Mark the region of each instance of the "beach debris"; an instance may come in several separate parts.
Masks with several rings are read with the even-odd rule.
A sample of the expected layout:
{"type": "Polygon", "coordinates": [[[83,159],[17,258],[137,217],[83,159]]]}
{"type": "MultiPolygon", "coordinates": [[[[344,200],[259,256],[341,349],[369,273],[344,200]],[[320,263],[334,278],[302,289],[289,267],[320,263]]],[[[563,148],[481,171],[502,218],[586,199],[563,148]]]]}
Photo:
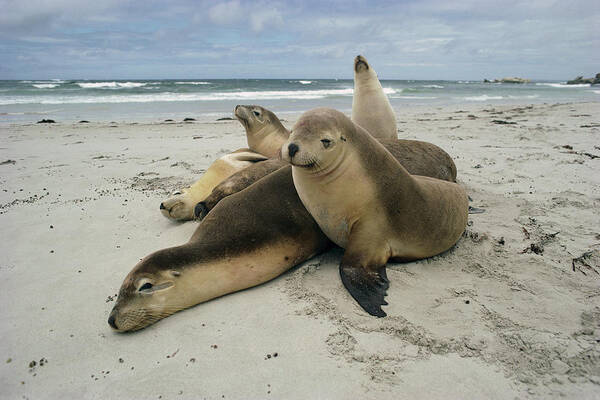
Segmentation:
{"type": "MultiPolygon", "coordinates": [[[[534,253],[538,255],[543,255],[544,250],[544,246],[550,242],[555,239],[555,237],[561,232],[557,232],[551,233],[541,235],[538,241],[532,243],[527,247],[521,251],[522,254],[527,253],[534,253]]],[[[522,231],[527,232],[526,238],[530,238],[529,231],[528,233],[524,227],[522,231]]]]}
{"type": "Polygon", "coordinates": [[[170,119],[165,119],[164,122],[174,122],[174,120],[170,119]]]}
{"type": "Polygon", "coordinates": [[[572,259],[572,268],[573,272],[578,271],[587,276],[587,274],[584,270],[584,268],[589,272],[593,272],[599,275],[600,273],[597,269],[598,265],[599,254],[593,254],[599,251],[586,251],[581,256],[572,259]],[[592,265],[595,258],[595,265],[592,265]]]}
{"type": "Polygon", "coordinates": [[[117,298],[117,294],[112,295],[114,296],[109,295],[106,300],[105,303],[107,303],[113,301],[117,298]]]}
{"type": "Polygon", "coordinates": [[[218,118],[217,121],[229,121],[234,119],[230,117],[221,117],[223,118],[218,118]]]}
{"type": "Polygon", "coordinates": [[[166,358],[174,358],[177,353],[178,353],[180,349],[178,348],[176,351],[171,354],[166,356],[166,358]]]}
{"type": "Polygon", "coordinates": [[[188,117],[187,117],[185,118],[184,118],[183,122],[191,122],[196,121],[196,119],[188,117]]]}
{"type": "MultiPolygon", "coordinates": [[[[586,156],[592,159],[600,158],[600,156],[588,152],[576,151],[572,149],[574,148],[570,145],[564,145],[559,147],[568,150],[560,153],[567,154],[574,154],[584,156],[586,156]]],[[[597,146],[593,146],[597,149],[598,149],[597,146]]],[[[556,149],[559,146],[555,146],[556,149]]]]}
{"type": "Polygon", "coordinates": [[[579,126],[582,128],[595,128],[600,127],[600,123],[589,123],[591,124],[586,124],[579,126]]]}
{"type": "Polygon", "coordinates": [[[10,165],[8,164],[12,165],[16,164],[16,161],[11,159],[7,159],[9,160],[6,160],[0,163],[0,165],[10,165]]]}
{"type": "Polygon", "coordinates": [[[212,349],[216,349],[219,347],[215,344],[214,344],[212,345],[211,346],[212,349]]]}
{"type": "Polygon", "coordinates": [[[485,212],[485,209],[469,206],[468,209],[468,213],[471,214],[480,214],[485,212]]]}
{"type": "Polygon", "coordinates": [[[198,136],[194,136],[191,138],[196,139],[201,139],[204,137],[199,135],[198,136]]]}
{"type": "Polygon", "coordinates": [[[78,123],[82,124],[89,123],[91,122],[87,120],[80,120],[78,123]]]}
{"type": "Polygon", "coordinates": [[[491,122],[496,124],[507,125],[513,125],[517,124],[516,122],[503,120],[492,120],[491,122]]]}
{"type": "Polygon", "coordinates": [[[43,123],[55,123],[55,120],[49,119],[43,119],[37,122],[38,124],[43,123]]]}

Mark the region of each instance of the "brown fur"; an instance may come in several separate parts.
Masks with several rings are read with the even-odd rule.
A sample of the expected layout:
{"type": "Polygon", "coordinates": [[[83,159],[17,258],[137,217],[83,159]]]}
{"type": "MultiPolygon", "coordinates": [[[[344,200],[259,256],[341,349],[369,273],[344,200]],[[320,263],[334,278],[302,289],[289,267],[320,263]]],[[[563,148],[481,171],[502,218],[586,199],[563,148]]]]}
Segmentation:
{"type": "Polygon", "coordinates": [[[386,148],[365,130],[341,113],[331,109],[315,109],[304,114],[298,121],[288,142],[283,146],[282,157],[292,163],[294,184],[303,203],[328,237],[346,250],[340,266],[342,281],[351,294],[367,312],[377,316],[386,316],[379,306],[387,304],[384,299],[388,285],[384,266],[390,258],[409,260],[430,257],[449,249],[459,238],[466,226],[468,211],[468,201],[464,189],[455,183],[411,174],[386,148]]]}
{"type": "Polygon", "coordinates": [[[222,200],[200,224],[187,244],[158,251],[143,259],[128,275],[122,284],[116,304],[108,322],[119,330],[138,330],[175,312],[207,300],[268,281],[288,269],[327,249],[330,242],[301,203],[294,187],[289,166],[285,166],[251,186],[222,200]],[[152,295],[140,293],[137,285],[141,278],[162,279],[174,270],[177,276],[167,278],[174,284],[169,290],[166,310],[149,307],[152,302],[152,295]],[[215,275],[225,261],[231,271],[218,284],[229,283],[229,288],[207,295],[201,291],[194,294],[194,286],[200,287],[208,282],[193,281],[194,271],[206,270],[207,279],[218,280],[215,275]],[[182,295],[175,291],[183,280],[189,287],[182,295]],[[250,275],[251,279],[235,279],[235,273],[250,275]],[[183,303],[178,299],[183,296],[190,298],[183,303]]]}

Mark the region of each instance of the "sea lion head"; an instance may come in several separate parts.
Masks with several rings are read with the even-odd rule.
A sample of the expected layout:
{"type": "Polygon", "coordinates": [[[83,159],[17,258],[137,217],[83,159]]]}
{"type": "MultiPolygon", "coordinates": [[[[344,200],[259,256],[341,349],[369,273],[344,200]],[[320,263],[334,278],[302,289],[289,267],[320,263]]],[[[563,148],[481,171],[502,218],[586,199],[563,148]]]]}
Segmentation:
{"type": "Polygon", "coordinates": [[[161,252],[156,252],[141,260],[127,276],[121,286],[116,303],[109,316],[108,323],[114,329],[120,332],[139,330],[165,317],[190,306],[188,298],[184,292],[182,273],[181,269],[167,269],[162,267],[167,260],[168,255],[161,252]]]}
{"type": "Polygon", "coordinates": [[[274,113],[269,110],[257,105],[236,105],[234,109],[234,115],[242,124],[245,128],[248,135],[260,134],[262,132],[267,128],[281,125],[280,121],[274,113]]]}
{"type": "Polygon", "coordinates": [[[365,57],[361,55],[357,55],[354,60],[354,69],[355,73],[359,73],[367,71],[370,69],[368,62],[365,57]]]}
{"type": "Polygon", "coordinates": [[[378,80],[377,75],[374,69],[370,65],[365,57],[361,55],[357,55],[354,60],[354,75],[355,83],[366,83],[371,81],[374,79],[378,80]]]}
{"type": "Polygon", "coordinates": [[[273,157],[277,155],[274,148],[279,149],[283,141],[287,139],[289,133],[275,114],[266,108],[256,105],[237,105],[234,110],[234,114],[244,127],[246,131],[247,141],[250,149],[266,156],[273,157]]]}
{"type": "Polygon", "coordinates": [[[294,126],[287,142],[282,146],[281,153],[282,159],[296,167],[315,172],[323,171],[335,166],[344,156],[347,146],[348,134],[354,131],[354,126],[348,117],[336,110],[325,108],[318,108],[304,113],[294,126]]]}

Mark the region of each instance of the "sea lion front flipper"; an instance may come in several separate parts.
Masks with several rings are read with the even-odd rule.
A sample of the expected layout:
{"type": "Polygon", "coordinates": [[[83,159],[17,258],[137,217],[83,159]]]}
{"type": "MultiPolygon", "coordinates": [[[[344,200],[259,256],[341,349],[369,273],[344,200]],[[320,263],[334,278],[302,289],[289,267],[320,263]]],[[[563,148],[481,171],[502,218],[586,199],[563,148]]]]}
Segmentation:
{"type": "Polygon", "coordinates": [[[383,317],[387,315],[380,307],[388,304],[384,299],[390,284],[386,272],[386,264],[389,257],[389,252],[379,247],[380,242],[368,233],[372,230],[360,229],[355,225],[350,236],[339,269],[342,282],[351,295],[365,311],[374,316],[383,317]]]}
{"type": "Polygon", "coordinates": [[[389,304],[383,299],[387,294],[387,290],[389,287],[389,281],[387,278],[385,265],[380,267],[376,270],[367,269],[363,266],[349,265],[342,262],[339,269],[342,282],[351,295],[365,311],[374,316],[383,317],[387,315],[380,306],[389,304]]]}

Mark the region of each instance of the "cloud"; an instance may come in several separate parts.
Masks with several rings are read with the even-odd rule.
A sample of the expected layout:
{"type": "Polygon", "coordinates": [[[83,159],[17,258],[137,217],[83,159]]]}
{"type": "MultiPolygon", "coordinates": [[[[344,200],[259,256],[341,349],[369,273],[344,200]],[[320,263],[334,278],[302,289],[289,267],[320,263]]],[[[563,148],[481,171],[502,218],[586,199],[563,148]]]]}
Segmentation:
{"type": "Polygon", "coordinates": [[[84,8],[78,0],[0,0],[0,56],[3,66],[0,78],[54,77],[59,76],[72,77],[114,74],[113,78],[150,76],[168,78],[180,73],[210,73],[214,77],[273,76],[352,77],[348,66],[356,54],[363,53],[375,64],[381,78],[421,78],[473,79],[518,74],[542,78],[567,78],[580,74],[594,75],[600,63],[600,39],[596,24],[600,17],[600,3],[596,0],[533,0],[529,2],[507,0],[500,4],[491,0],[431,0],[379,1],[353,0],[324,2],[313,0],[265,0],[254,2],[247,0],[171,0],[167,3],[159,1],[107,0],[86,3],[84,8]]]}
{"type": "Polygon", "coordinates": [[[281,13],[276,9],[272,9],[267,8],[267,9],[254,12],[250,14],[250,25],[253,31],[257,32],[261,31],[267,27],[277,27],[283,25],[283,19],[281,13]]]}
{"type": "Polygon", "coordinates": [[[208,14],[211,21],[216,24],[223,25],[231,24],[237,22],[242,19],[243,15],[243,10],[241,5],[238,0],[233,0],[215,4],[209,9],[208,14]]]}

